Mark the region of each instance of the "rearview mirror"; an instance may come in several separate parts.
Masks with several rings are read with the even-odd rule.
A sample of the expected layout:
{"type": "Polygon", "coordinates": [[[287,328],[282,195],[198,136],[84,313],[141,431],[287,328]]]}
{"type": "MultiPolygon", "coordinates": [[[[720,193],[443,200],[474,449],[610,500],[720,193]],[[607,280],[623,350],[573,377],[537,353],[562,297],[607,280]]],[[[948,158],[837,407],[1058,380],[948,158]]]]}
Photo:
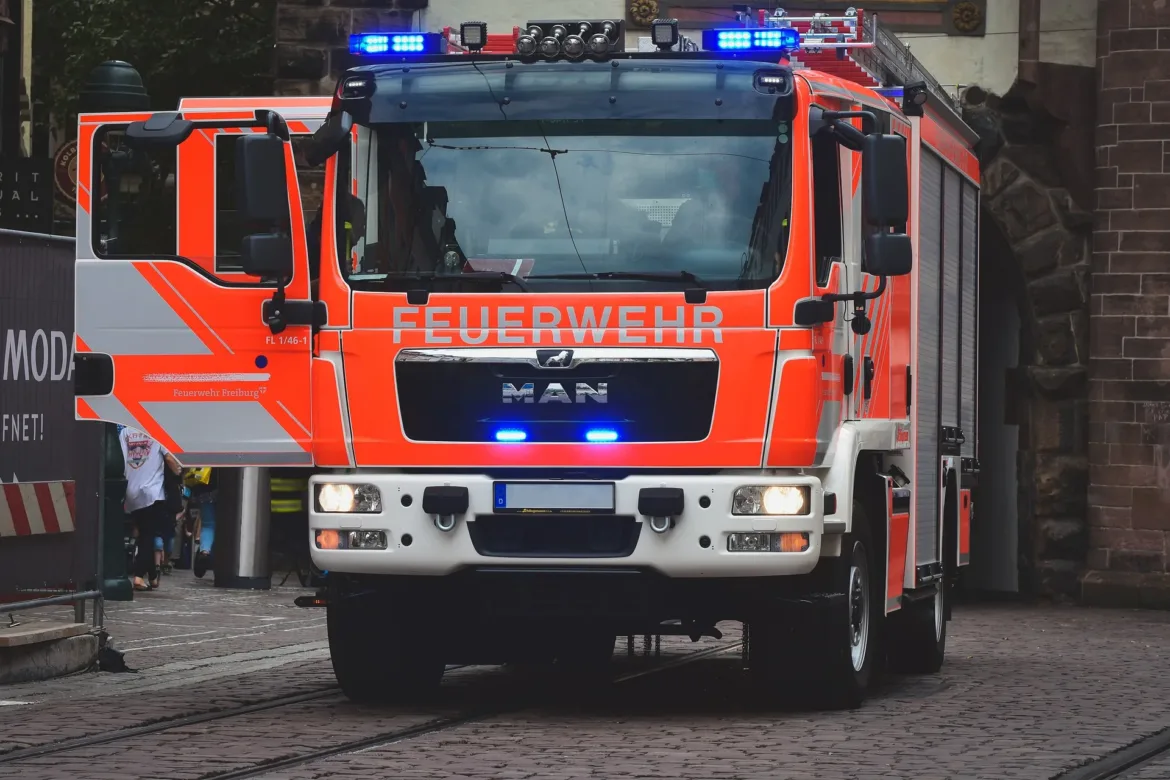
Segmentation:
{"type": "Polygon", "coordinates": [[[875,276],[903,276],[909,274],[912,268],[912,244],[909,235],[899,233],[876,232],[866,237],[865,250],[865,272],[875,276]]]}
{"type": "Polygon", "coordinates": [[[284,142],[274,135],[256,133],[241,136],[236,145],[236,200],[237,208],[245,224],[262,223],[265,228],[278,227],[286,230],[290,219],[290,212],[286,171],[286,151],[284,142]]]}
{"type": "Polygon", "coordinates": [[[287,279],[293,275],[293,255],[291,239],[287,234],[261,233],[245,236],[241,243],[241,262],[243,273],[257,277],[266,278],[287,279]]]}
{"type": "Polygon", "coordinates": [[[862,186],[865,213],[870,226],[882,228],[898,228],[907,224],[909,217],[909,205],[907,152],[905,139],[895,134],[870,134],[865,137],[862,152],[862,186]]]}
{"type": "Polygon", "coordinates": [[[341,111],[330,114],[318,130],[312,135],[305,153],[305,159],[308,165],[315,167],[322,165],[332,156],[343,148],[350,136],[353,125],[353,118],[348,112],[341,111]]]}

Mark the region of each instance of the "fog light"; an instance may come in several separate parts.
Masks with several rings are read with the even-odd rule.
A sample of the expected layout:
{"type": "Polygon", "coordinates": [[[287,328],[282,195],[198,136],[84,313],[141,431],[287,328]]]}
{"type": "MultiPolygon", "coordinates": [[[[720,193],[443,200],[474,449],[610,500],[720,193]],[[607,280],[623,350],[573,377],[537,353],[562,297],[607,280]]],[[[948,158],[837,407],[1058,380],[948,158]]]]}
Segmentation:
{"type": "Polygon", "coordinates": [[[334,550],[361,549],[365,550],[380,549],[387,549],[387,535],[385,531],[375,530],[318,529],[313,536],[317,549],[334,550]]]}
{"type": "Polygon", "coordinates": [[[784,552],[797,553],[806,551],[810,547],[809,533],[732,533],[728,535],[727,548],[728,552],[784,552]]]}
{"type": "Polygon", "coordinates": [[[791,516],[808,514],[809,502],[809,487],[788,485],[782,486],[746,486],[737,488],[733,495],[732,515],[768,515],[791,516]]]}
{"type": "Polygon", "coordinates": [[[348,535],[350,549],[387,549],[387,537],[384,531],[371,531],[361,530],[359,531],[350,531],[348,535]]]}
{"type": "Polygon", "coordinates": [[[355,483],[319,483],[315,486],[317,511],[321,513],[380,513],[382,508],[380,492],[375,485],[355,483]]]}

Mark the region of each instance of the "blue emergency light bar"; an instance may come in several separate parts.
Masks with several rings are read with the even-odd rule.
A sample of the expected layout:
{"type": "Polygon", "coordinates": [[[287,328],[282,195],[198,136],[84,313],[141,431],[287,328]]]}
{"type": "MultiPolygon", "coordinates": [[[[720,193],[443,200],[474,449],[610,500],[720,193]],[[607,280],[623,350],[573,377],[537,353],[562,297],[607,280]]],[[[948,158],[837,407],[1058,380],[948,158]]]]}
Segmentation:
{"type": "Polygon", "coordinates": [[[349,45],[350,53],[358,56],[413,55],[440,54],[445,52],[444,41],[441,34],[435,33],[363,33],[350,36],[349,45]]]}
{"type": "Polygon", "coordinates": [[[740,28],[704,30],[702,34],[702,48],[708,51],[770,51],[789,52],[800,48],[800,33],[792,28],[760,27],[762,28],[740,28]]]}

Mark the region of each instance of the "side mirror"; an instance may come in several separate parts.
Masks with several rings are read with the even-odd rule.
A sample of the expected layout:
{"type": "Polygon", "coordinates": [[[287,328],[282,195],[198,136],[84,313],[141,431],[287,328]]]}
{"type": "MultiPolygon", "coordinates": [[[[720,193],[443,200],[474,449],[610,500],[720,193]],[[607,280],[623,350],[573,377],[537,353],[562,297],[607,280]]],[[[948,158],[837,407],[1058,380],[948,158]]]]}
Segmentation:
{"type": "Polygon", "coordinates": [[[244,273],[255,277],[284,279],[293,276],[293,253],[291,239],[287,234],[265,233],[246,235],[241,244],[241,262],[244,273]]]}
{"type": "Polygon", "coordinates": [[[342,149],[350,137],[353,125],[353,118],[348,112],[340,111],[329,115],[325,121],[312,136],[305,154],[306,163],[310,166],[317,167],[325,163],[329,158],[342,149]]]}
{"type": "Polygon", "coordinates": [[[798,326],[814,326],[834,321],[836,313],[835,302],[818,298],[808,298],[797,302],[794,313],[794,323],[798,326]]]}
{"type": "Polygon", "coordinates": [[[908,234],[879,232],[867,235],[865,247],[865,272],[875,276],[904,276],[911,272],[913,261],[912,243],[908,234]]]}
{"type": "Polygon", "coordinates": [[[290,220],[290,211],[286,173],[285,143],[274,135],[253,133],[241,136],[236,145],[236,205],[244,223],[254,227],[254,223],[263,223],[266,228],[276,226],[286,230],[290,220]]]}
{"type": "Polygon", "coordinates": [[[895,134],[872,134],[865,137],[862,152],[862,189],[868,225],[881,228],[897,228],[909,222],[909,205],[907,151],[905,139],[895,134]]]}

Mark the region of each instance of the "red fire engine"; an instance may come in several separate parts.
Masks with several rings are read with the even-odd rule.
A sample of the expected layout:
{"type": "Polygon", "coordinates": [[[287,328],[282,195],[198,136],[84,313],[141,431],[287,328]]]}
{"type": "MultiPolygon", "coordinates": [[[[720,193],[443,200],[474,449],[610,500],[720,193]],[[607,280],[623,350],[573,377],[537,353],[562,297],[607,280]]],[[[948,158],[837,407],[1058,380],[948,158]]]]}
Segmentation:
{"type": "Polygon", "coordinates": [[[390,698],[436,687],[447,663],[502,663],[534,657],[591,667],[607,664],[619,634],[717,635],[716,622],[739,619],[749,628],[749,667],[766,691],[785,692],[798,677],[832,705],[857,706],[879,666],[931,673],[944,661],[949,583],[968,559],[975,452],[978,168],[971,133],[944,92],[890,44],[873,17],[773,13],[741,13],[739,24],[686,39],[672,20],[658,21],[633,52],[620,20],[534,21],[501,35],[476,22],[439,33],[362,34],[350,42],[361,63],[344,74],[333,98],[191,99],[171,113],[80,117],[77,294],[78,415],[146,430],[188,466],[312,467],[310,541],[314,563],[326,572],[330,647],[340,685],[353,699],[390,698]],[[555,641],[532,647],[534,629],[555,641]]]}

